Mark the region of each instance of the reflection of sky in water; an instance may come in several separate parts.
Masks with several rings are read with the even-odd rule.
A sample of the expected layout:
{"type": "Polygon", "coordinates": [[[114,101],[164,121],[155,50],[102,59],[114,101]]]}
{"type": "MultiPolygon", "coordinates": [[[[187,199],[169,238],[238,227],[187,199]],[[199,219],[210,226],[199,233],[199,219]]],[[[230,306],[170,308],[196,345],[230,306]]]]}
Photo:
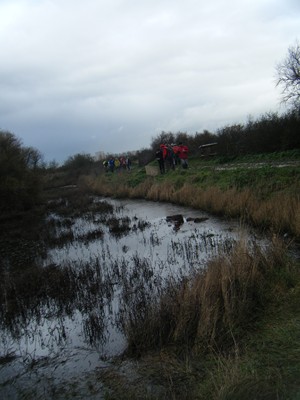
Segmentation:
{"type": "MultiPolygon", "coordinates": [[[[88,244],[75,242],[61,249],[52,250],[49,254],[49,259],[56,263],[75,261],[80,259],[91,260],[98,259],[109,264],[124,259],[129,260],[133,255],[138,254],[140,258],[145,258],[151,263],[152,267],[161,272],[162,265],[166,265],[167,270],[172,265],[173,272],[177,268],[188,269],[211,255],[216,254],[219,245],[225,240],[236,237],[238,228],[237,224],[231,223],[230,233],[228,223],[212,218],[200,223],[196,223],[192,221],[186,221],[187,218],[193,218],[206,216],[199,211],[163,203],[152,203],[144,201],[139,202],[133,201],[112,201],[116,205],[123,205],[118,214],[118,218],[127,217],[131,218],[131,228],[137,224],[136,217],[151,224],[142,231],[132,229],[127,233],[118,237],[111,235],[107,227],[101,224],[101,228],[105,233],[102,239],[90,242],[88,244]],[[177,232],[174,228],[174,224],[166,221],[166,216],[174,215],[182,214],[185,222],[181,226],[177,232]]],[[[99,224],[78,220],[73,229],[78,235],[90,230],[99,228],[99,224]]]]}
{"type": "MultiPolygon", "coordinates": [[[[61,248],[52,249],[45,264],[52,263],[72,265],[79,269],[82,261],[94,263],[97,259],[104,277],[112,287],[112,298],[105,300],[102,309],[96,302],[93,309],[87,313],[76,311],[70,316],[47,316],[47,310],[42,311],[39,321],[32,319],[27,326],[22,327],[20,338],[15,340],[6,332],[1,332],[0,356],[13,352],[20,358],[0,367],[0,383],[7,382],[11,379],[18,379],[20,385],[30,382],[28,370],[25,374],[25,367],[35,360],[39,360],[37,364],[32,364],[30,370],[36,372],[36,377],[42,380],[41,375],[62,382],[62,370],[65,377],[77,375],[90,371],[103,363],[106,358],[121,353],[125,347],[125,340],[116,325],[115,317],[122,302],[123,284],[118,277],[124,273],[129,276],[137,266],[133,261],[136,256],[142,260],[146,260],[153,274],[146,279],[153,283],[169,276],[179,276],[186,275],[193,268],[201,267],[206,258],[217,254],[219,246],[224,246],[241,235],[241,230],[236,222],[228,222],[211,217],[198,210],[177,206],[171,204],[129,200],[110,200],[118,209],[117,218],[129,217],[131,229],[140,220],[150,223],[144,230],[133,229],[119,237],[111,235],[107,226],[96,222],[91,222],[79,217],[73,226],[75,237],[100,227],[104,232],[103,238],[85,243],[75,241],[61,248]],[[89,342],[88,337],[94,335],[88,321],[93,318],[97,321],[103,318],[98,341],[89,342]],[[177,231],[173,224],[166,221],[166,216],[182,214],[184,222],[177,231]],[[205,221],[198,223],[187,220],[187,218],[209,217],[205,221]],[[44,365],[41,360],[49,360],[44,365]]],[[[140,276],[127,281],[126,284],[139,283],[140,276]]]]}

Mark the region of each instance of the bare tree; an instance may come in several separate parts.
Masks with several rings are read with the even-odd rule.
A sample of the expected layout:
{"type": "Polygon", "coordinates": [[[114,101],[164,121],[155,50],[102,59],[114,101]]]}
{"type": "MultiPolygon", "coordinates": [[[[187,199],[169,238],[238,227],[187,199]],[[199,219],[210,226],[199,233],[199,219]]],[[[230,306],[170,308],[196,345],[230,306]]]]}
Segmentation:
{"type": "Polygon", "coordinates": [[[291,105],[299,110],[300,104],[300,46],[298,40],[294,46],[289,47],[287,56],[282,62],[278,64],[276,68],[277,76],[277,82],[276,86],[281,86],[282,90],[282,102],[291,105]]]}
{"type": "Polygon", "coordinates": [[[40,165],[42,165],[43,160],[43,156],[40,151],[32,147],[25,147],[23,150],[23,155],[26,165],[29,169],[35,169],[40,165]]]}

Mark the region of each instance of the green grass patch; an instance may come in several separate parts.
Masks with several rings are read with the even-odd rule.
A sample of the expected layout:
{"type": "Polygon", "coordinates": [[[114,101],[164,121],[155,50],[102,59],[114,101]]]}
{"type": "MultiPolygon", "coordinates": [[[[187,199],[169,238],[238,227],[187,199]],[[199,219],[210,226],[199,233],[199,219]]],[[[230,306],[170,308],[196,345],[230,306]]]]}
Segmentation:
{"type": "Polygon", "coordinates": [[[216,356],[211,356],[205,360],[206,378],[198,385],[196,398],[201,399],[209,398],[218,400],[261,399],[276,399],[295,400],[300,398],[300,281],[298,285],[286,293],[267,307],[263,315],[255,325],[252,332],[240,345],[234,354],[228,357],[216,356]]]}
{"type": "MultiPolygon", "coordinates": [[[[161,182],[167,181],[172,184],[173,183],[176,189],[181,187],[185,183],[189,183],[201,188],[206,189],[212,186],[222,189],[226,189],[235,188],[239,189],[250,188],[256,190],[257,194],[261,192],[263,197],[269,194],[287,190],[292,193],[300,190],[300,151],[296,150],[291,152],[275,153],[240,157],[230,161],[230,165],[225,166],[220,158],[205,160],[193,157],[189,161],[189,168],[185,171],[178,165],[175,171],[170,171],[163,175],[159,175],[153,177],[154,181],[161,182]],[[291,165],[280,167],[273,163],[258,164],[258,161],[287,160],[299,160],[299,164],[291,165]]],[[[125,179],[132,188],[147,179],[144,168],[137,168],[132,170],[130,176],[125,177],[125,179]]],[[[156,161],[152,161],[149,165],[157,166],[156,161]]]]}

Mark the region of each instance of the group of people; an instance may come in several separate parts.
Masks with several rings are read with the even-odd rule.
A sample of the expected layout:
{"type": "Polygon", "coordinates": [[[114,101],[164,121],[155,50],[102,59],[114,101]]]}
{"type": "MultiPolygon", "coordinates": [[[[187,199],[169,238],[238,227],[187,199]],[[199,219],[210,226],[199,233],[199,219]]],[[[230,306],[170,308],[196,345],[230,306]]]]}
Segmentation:
{"type": "Polygon", "coordinates": [[[161,144],[159,148],[156,152],[156,159],[159,165],[160,173],[163,174],[169,169],[175,170],[176,166],[181,165],[184,169],[188,168],[188,154],[189,150],[187,146],[182,143],[177,144],[179,145],[173,144],[161,144]]]}
{"type": "Polygon", "coordinates": [[[106,172],[115,172],[113,171],[119,172],[125,170],[130,171],[131,169],[131,161],[129,157],[126,157],[122,156],[120,157],[111,157],[107,160],[103,160],[103,165],[106,172]]]}

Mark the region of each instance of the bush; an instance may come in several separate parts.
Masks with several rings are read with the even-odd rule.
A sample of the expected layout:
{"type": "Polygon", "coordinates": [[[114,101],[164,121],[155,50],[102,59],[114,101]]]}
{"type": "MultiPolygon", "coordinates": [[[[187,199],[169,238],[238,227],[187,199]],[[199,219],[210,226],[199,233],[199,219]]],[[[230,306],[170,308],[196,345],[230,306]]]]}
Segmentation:
{"type": "Polygon", "coordinates": [[[20,140],[15,137],[12,133],[0,131],[0,212],[15,211],[30,209],[38,201],[41,189],[41,181],[38,169],[38,164],[41,159],[40,153],[35,149],[23,147],[20,140]]]}

